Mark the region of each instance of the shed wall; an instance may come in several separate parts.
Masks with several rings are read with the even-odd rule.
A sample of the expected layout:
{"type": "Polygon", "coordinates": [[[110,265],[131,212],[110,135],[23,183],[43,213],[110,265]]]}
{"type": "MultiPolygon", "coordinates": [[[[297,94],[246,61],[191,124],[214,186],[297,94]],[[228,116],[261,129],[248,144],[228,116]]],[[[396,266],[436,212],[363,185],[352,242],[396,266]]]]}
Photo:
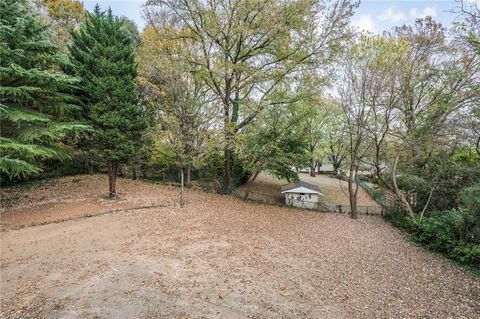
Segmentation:
{"type": "Polygon", "coordinates": [[[286,193],[286,205],[289,206],[299,207],[301,208],[316,209],[318,206],[318,194],[312,194],[304,193],[306,194],[292,193],[286,193]]]}

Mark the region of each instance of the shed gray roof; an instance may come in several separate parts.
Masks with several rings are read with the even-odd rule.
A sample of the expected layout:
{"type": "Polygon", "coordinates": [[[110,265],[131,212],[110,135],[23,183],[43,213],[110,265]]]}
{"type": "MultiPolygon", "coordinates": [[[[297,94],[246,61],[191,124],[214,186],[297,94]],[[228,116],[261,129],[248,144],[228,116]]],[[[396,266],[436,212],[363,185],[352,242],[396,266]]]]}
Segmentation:
{"type": "Polygon", "coordinates": [[[320,190],[318,186],[303,181],[299,181],[299,182],[288,184],[281,187],[281,192],[283,192],[294,189],[300,187],[304,187],[317,192],[320,192],[320,190]]]}

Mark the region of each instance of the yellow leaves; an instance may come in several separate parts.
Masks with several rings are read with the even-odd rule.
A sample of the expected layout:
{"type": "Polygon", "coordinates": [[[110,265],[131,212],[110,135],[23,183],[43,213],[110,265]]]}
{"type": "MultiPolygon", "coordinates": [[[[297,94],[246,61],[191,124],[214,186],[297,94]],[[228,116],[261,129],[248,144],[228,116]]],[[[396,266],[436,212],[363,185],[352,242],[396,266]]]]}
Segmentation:
{"type": "Polygon", "coordinates": [[[137,76],[137,83],[143,88],[144,92],[147,95],[151,97],[157,97],[157,98],[166,96],[165,95],[165,93],[155,84],[149,81],[146,77],[141,76],[137,76]]]}
{"type": "Polygon", "coordinates": [[[56,34],[56,43],[64,44],[69,41],[70,37],[68,30],[71,28],[75,28],[82,22],[85,11],[82,3],[78,0],[43,0],[43,5],[52,21],[52,24],[56,34]]]}
{"type": "Polygon", "coordinates": [[[47,10],[49,16],[53,19],[59,21],[63,21],[67,25],[73,22],[78,23],[82,21],[84,13],[84,8],[82,2],[75,0],[45,0],[45,5],[44,5],[47,10]]]}
{"type": "Polygon", "coordinates": [[[146,54],[160,54],[167,51],[172,52],[178,51],[181,46],[181,40],[176,40],[169,38],[169,30],[165,30],[165,29],[161,31],[152,26],[147,26],[141,34],[142,46],[142,51],[146,54]]]}
{"type": "Polygon", "coordinates": [[[163,30],[161,31],[151,26],[147,26],[141,34],[140,36],[141,40],[141,44],[136,53],[136,59],[138,63],[138,70],[140,74],[147,77],[151,74],[158,73],[159,70],[172,70],[175,68],[172,64],[173,59],[172,58],[178,54],[182,45],[180,40],[173,40],[167,35],[167,31],[163,30]]]}
{"type": "Polygon", "coordinates": [[[151,26],[147,26],[141,34],[142,46],[142,48],[149,50],[154,51],[157,49],[161,49],[162,45],[162,41],[160,36],[157,30],[156,30],[151,26]]]}

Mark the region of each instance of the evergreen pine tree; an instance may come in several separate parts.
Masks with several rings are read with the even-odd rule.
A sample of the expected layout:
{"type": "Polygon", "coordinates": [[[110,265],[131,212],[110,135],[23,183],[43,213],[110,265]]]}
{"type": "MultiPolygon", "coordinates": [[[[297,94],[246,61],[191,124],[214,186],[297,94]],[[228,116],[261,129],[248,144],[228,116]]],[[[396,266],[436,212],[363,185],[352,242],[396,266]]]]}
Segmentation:
{"type": "Polygon", "coordinates": [[[137,105],[136,66],[131,36],[121,19],[113,16],[110,9],[106,12],[102,12],[97,4],[92,14],[88,15],[78,30],[72,34],[73,43],[69,47],[70,64],[71,68],[69,72],[81,78],[80,89],[80,95],[84,105],[84,114],[87,122],[92,126],[94,131],[90,145],[100,154],[107,164],[109,177],[109,197],[116,197],[116,181],[118,165],[134,156],[138,149],[142,134],[146,127],[146,121],[141,110],[137,105]]]}
{"type": "Polygon", "coordinates": [[[60,72],[61,57],[57,52],[57,47],[53,44],[49,27],[34,10],[26,0],[1,0],[0,5],[0,113],[1,126],[0,147],[1,152],[0,163],[0,172],[2,176],[11,179],[22,178],[42,172],[42,160],[49,159],[61,159],[69,156],[63,146],[62,142],[68,133],[83,130],[87,126],[67,121],[77,107],[75,98],[66,92],[71,91],[76,82],[75,78],[66,75],[60,72]]]}

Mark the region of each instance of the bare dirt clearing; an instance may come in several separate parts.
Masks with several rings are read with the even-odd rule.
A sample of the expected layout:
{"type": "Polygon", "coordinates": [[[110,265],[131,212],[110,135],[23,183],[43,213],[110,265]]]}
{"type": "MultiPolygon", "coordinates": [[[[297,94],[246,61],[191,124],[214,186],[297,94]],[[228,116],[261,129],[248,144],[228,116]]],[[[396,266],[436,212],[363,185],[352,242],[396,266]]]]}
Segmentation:
{"type": "Polygon", "coordinates": [[[166,205],[173,206],[177,201],[178,188],[120,178],[117,185],[119,198],[112,200],[107,197],[108,181],[104,175],[81,175],[65,177],[60,179],[40,181],[31,185],[0,189],[0,194],[3,203],[8,205],[2,205],[0,225],[2,230],[40,224],[87,215],[93,215],[113,210],[145,206],[166,205]]]}
{"type": "MultiPolygon", "coordinates": [[[[188,207],[181,209],[174,206],[177,192],[175,188],[122,180],[120,185],[130,183],[133,191],[119,200],[126,205],[135,200],[139,203],[164,203],[172,206],[106,214],[94,217],[1,232],[1,318],[408,318],[478,318],[480,314],[480,281],[439,256],[428,253],[408,242],[402,234],[377,217],[365,216],[358,220],[352,220],[343,215],[327,214],[263,205],[253,205],[234,198],[195,191],[187,191],[188,207]]],[[[78,197],[88,201],[94,190],[87,180],[107,177],[80,177],[84,182],[68,200],[74,202],[78,197]]],[[[61,179],[58,190],[54,183],[45,190],[44,201],[49,202],[50,196],[61,199],[68,179],[61,179]]],[[[34,198],[35,188],[21,195],[31,199],[28,208],[35,212],[34,198]]]]}

